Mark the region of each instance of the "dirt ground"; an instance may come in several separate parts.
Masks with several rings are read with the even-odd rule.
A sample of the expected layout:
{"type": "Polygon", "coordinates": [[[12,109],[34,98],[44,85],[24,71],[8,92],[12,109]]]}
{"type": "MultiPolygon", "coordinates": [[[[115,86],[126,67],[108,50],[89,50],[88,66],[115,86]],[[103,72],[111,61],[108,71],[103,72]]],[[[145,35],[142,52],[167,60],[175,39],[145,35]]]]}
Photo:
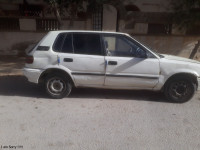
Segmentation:
{"type": "Polygon", "coordinates": [[[0,56],[0,76],[11,75],[22,75],[22,71],[21,70],[24,66],[25,62],[25,58],[24,57],[14,56],[0,56]]]}

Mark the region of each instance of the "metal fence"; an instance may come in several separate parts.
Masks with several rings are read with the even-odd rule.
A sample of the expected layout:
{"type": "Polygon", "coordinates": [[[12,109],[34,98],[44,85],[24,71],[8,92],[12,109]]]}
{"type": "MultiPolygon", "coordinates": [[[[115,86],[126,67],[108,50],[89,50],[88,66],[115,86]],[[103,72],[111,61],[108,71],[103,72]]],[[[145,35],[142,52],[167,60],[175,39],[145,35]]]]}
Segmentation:
{"type": "Polygon", "coordinates": [[[59,30],[60,28],[59,22],[55,19],[45,19],[39,18],[37,19],[36,20],[36,30],[39,31],[46,31],[55,30],[59,30]]]}

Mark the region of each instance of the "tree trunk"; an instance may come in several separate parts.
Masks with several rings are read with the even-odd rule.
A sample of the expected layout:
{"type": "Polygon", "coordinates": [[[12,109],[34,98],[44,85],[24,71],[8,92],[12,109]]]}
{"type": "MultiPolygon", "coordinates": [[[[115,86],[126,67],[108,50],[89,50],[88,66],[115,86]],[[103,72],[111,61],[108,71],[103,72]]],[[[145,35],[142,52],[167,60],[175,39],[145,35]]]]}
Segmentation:
{"type": "Polygon", "coordinates": [[[76,16],[78,9],[78,4],[74,3],[71,4],[70,13],[70,18],[68,28],[70,30],[72,30],[74,25],[74,20],[76,16]]]}
{"type": "Polygon", "coordinates": [[[54,13],[60,26],[60,29],[62,29],[63,23],[61,18],[60,13],[58,9],[58,7],[56,3],[54,3],[53,6],[54,13]]]}
{"type": "Polygon", "coordinates": [[[69,30],[73,29],[74,21],[73,19],[70,19],[68,29],[69,27],[69,30]]]}
{"type": "Polygon", "coordinates": [[[198,42],[195,46],[191,53],[189,58],[192,59],[194,58],[197,52],[199,47],[200,47],[200,40],[198,40],[198,42]]]}

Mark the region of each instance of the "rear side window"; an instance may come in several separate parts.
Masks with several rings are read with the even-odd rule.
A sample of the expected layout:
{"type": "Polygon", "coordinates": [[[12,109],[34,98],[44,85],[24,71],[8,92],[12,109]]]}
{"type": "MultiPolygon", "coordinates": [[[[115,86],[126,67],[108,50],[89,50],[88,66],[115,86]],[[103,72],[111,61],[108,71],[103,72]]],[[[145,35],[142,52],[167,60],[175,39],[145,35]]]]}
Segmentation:
{"type": "Polygon", "coordinates": [[[60,33],[56,39],[54,44],[53,46],[53,50],[57,52],[68,53],[82,54],[91,55],[102,55],[101,47],[101,43],[100,36],[99,34],[93,34],[73,33],[75,34],[67,33],[60,33]]]}
{"type": "Polygon", "coordinates": [[[74,34],[73,35],[74,52],[76,54],[96,55],[102,55],[101,50],[101,48],[100,35],[96,34],[82,34],[76,33],[74,34]]]}

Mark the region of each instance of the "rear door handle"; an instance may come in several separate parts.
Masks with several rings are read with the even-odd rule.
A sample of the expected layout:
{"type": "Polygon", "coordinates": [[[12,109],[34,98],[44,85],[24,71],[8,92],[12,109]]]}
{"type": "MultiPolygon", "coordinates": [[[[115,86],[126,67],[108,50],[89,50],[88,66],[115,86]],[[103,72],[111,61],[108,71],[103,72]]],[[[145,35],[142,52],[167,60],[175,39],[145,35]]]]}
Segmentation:
{"type": "Polygon", "coordinates": [[[108,65],[117,65],[117,61],[108,61],[108,65]]]}
{"type": "Polygon", "coordinates": [[[64,62],[73,62],[73,59],[71,58],[64,58],[64,62]]]}

